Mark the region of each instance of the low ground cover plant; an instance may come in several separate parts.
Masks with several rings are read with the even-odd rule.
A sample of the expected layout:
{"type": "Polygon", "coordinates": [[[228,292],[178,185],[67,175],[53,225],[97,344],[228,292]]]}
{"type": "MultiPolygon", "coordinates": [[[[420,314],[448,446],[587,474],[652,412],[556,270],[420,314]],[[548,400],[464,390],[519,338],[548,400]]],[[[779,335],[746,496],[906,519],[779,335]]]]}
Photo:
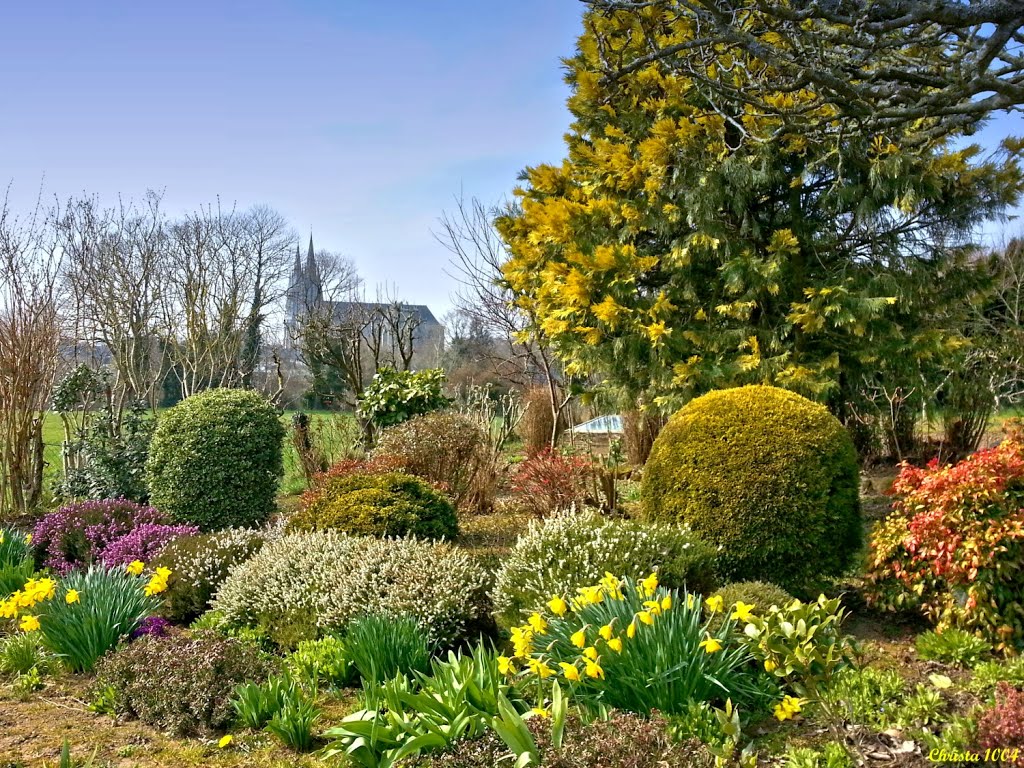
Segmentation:
{"type": "Polygon", "coordinates": [[[922,659],[936,661],[963,667],[974,667],[988,656],[992,649],[991,644],[963,630],[953,627],[940,632],[934,631],[923,632],[916,638],[915,645],[918,654],[922,659]]]}
{"type": "Polygon", "coordinates": [[[577,588],[596,582],[608,571],[638,578],[656,569],[662,584],[671,587],[686,587],[689,591],[707,593],[714,585],[716,552],[685,528],[669,524],[649,524],[636,521],[610,519],[591,509],[565,511],[541,521],[533,521],[519,538],[499,569],[493,593],[496,614],[506,626],[517,624],[529,613],[540,608],[556,592],[573,593],[577,588]]]}

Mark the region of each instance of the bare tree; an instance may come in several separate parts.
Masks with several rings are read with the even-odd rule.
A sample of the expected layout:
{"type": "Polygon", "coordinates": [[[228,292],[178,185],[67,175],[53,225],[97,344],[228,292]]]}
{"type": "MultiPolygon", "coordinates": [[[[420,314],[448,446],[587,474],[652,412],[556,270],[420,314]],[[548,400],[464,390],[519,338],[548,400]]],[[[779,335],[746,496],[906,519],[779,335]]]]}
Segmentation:
{"type": "Polygon", "coordinates": [[[144,401],[155,411],[166,369],[165,361],[159,336],[166,262],[167,226],[160,209],[160,195],[150,191],[139,205],[121,200],[116,208],[103,209],[95,197],[71,199],[55,216],[58,239],[65,257],[63,279],[71,298],[75,338],[89,351],[106,350],[116,375],[112,396],[115,426],[128,401],[144,401]]]}
{"type": "Polygon", "coordinates": [[[50,219],[39,218],[39,210],[26,221],[20,221],[8,211],[6,194],[0,209],[0,498],[5,516],[24,514],[38,503],[42,489],[43,463],[42,423],[54,381],[61,339],[59,276],[60,254],[50,219]]]}
{"type": "Polygon", "coordinates": [[[454,297],[457,310],[500,342],[491,358],[496,373],[524,388],[539,378],[547,390],[552,413],[551,447],[555,445],[559,432],[558,425],[564,424],[570,413],[572,398],[553,350],[536,317],[519,304],[503,279],[502,266],[510,257],[503,241],[492,224],[496,211],[490,211],[476,198],[469,200],[459,196],[454,213],[445,212],[441,219],[441,232],[434,237],[451,252],[452,277],[461,285],[454,297]]]}

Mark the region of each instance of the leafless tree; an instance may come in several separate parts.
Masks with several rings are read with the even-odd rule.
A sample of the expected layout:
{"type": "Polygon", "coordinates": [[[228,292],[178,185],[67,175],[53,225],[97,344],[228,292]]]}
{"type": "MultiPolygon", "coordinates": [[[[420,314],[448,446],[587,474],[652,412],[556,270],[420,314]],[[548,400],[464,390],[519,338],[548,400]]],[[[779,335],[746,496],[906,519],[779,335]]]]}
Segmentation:
{"type": "Polygon", "coordinates": [[[540,379],[547,390],[552,411],[552,448],[557,440],[559,424],[564,424],[570,412],[572,398],[553,350],[536,317],[517,303],[514,295],[503,279],[502,266],[510,257],[505,245],[492,223],[497,211],[489,211],[480,200],[457,197],[455,210],[441,215],[441,231],[434,237],[450,251],[451,276],[459,282],[459,288],[454,296],[456,310],[501,342],[490,360],[497,373],[522,388],[540,379]]]}
{"type": "Polygon", "coordinates": [[[0,500],[5,516],[24,514],[38,503],[42,489],[43,461],[42,422],[53,386],[61,340],[61,299],[59,281],[60,255],[51,220],[39,212],[20,222],[9,210],[6,195],[0,207],[0,500]]]}
{"type": "Polygon", "coordinates": [[[56,212],[56,231],[64,256],[63,279],[71,298],[75,340],[88,350],[107,350],[115,376],[113,399],[115,425],[128,401],[143,401],[156,410],[166,366],[160,339],[161,311],[166,272],[167,225],[160,208],[160,195],[150,191],[139,205],[121,200],[116,208],[102,208],[96,198],[86,197],[70,200],[56,212]]]}
{"type": "MultiPolygon", "coordinates": [[[[1024,5],[1017,0],[920,0],[819,0],[797,3],[786,0],[582,0],[601,14],[644,13],[644,55],[626,54],[595,30],[605,80],[613,81],[656,62],[687,74],[712,107],[732,125],[741,140],[752,139],[737,116],[751,113],[784,118],[780,133],[789,130],[788,119],[810,114],[827,104],[854,122],[865,135],[880,134],[926,119],[929,127],[919,132],[920,141],[935,141],[979,123],[995,110],[1019,110],[1024,102],[1024,5]],[[782,110],[750,83],[770,72],[772,93],[814,92],[815,98],[794,111],[782,110]],[[666,44],[656,29],[682,23],[695,28],[691,39],[666,44]]],[[[818,121],[821,131],[844,131],[847,121],[818,121]]]]}

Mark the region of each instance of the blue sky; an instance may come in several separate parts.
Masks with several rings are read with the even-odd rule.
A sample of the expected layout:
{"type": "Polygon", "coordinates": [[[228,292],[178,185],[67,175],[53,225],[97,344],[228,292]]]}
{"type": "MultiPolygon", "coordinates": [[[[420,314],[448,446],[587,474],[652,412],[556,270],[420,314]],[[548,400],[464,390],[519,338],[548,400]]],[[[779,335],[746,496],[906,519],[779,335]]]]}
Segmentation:
{"type": "MultiPolygon", "coordinates": [[[[509,194],[523,166],[560,160],[569,119],[559,58],[572,52],[583,4],[575,0],[392,0],[386,4],[341,0],[179,0],[174,2],[36,0],[6,4],[0,43],[0,82],[4,113],[0,123],[0,184],[12,183],[10,201],[22,211],[31,208],[42,186],[45,200],[86,191],[113,202],[118,194],[138,198],[149,188],[164,190],[166,210],[176,214],[219,199],[227,205],[269,204],[286,216],[305,238],[312,229],[317,244],[352,257],[368,284],[392,283],[405,300],[429,304],[439,315],[448,308],[452,282],[444,273],[449,255],[434,239],[438,218],[460,192],[493,204],[509,194]]],[[[983,145],[1010,133],[1024,133],[1022,118],[1000,116],[977,138],[983,145]]]]}

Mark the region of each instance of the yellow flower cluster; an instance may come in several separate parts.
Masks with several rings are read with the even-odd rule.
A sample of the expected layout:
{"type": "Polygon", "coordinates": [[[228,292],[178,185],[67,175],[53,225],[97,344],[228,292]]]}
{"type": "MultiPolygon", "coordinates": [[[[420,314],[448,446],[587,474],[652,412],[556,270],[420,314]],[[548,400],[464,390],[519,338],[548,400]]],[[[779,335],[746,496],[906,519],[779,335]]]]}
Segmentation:
{"type": "Polygon", "coordinates": [[[774,716],[780,721],[791,719],[801,712],[801,708],[805,700],[795,697],[787,695],[774,709],[774,716]]]}
{"type": "MultiPolygon", "coordinates": [[[[595,679],[604,679],[605,675],[598,646],[615,653],[622,653],[625,640],[634,639],[640,625],[653,625],[656,617],[671,609],[673,600],[669,593],[657,600],[658,577],[653,573],[636,584],[637,593],[643,602],[643,609],[637,612],[625,627],[618,626],[618,620],[597,628],[587,624],[571,635],[570,643],[581,651],[575,662],[558,662],[562,677],[571,682],[580,681],[584,676],[595,679]]],[[[524,665],[523,672],[543,680],[558,673],[546,661],[543,651],[538,654],[535,649],[536,642],[547,634],[549,621],[538,613],[533,613],[525,624],[511,629],[513,652],[511,657],[501,656],[498,660],[500,673],[512,676],[520,672],[520,664],[524,665]]],[[[623,582],[613,574],[607,572],[598,584],[579,588],[575,597],[567,601],[560,595],[552,596],[546,606],[556,618],[563,618],[569,613],[608,600],[623,600],[623,582]]]]}
{"type": "Polygon", "coordinates": [[[43,578],[41,579],[31,579],[19,590],[10,595],[5,601],[0,601],[0,618],[7,618],[12,619],[17,618],[22,611],[29,609],[41,602],[54,596],[56,588],[56,583],[53,579],[43,578]]]}
{"type": "Polygon", "coordinates": [[[167,581],[171,573],[170,569],[163,567],[158,567],[143,590],[146,596],[152,596],[160,593],[166,590],[167,586],[167,581]]]}

